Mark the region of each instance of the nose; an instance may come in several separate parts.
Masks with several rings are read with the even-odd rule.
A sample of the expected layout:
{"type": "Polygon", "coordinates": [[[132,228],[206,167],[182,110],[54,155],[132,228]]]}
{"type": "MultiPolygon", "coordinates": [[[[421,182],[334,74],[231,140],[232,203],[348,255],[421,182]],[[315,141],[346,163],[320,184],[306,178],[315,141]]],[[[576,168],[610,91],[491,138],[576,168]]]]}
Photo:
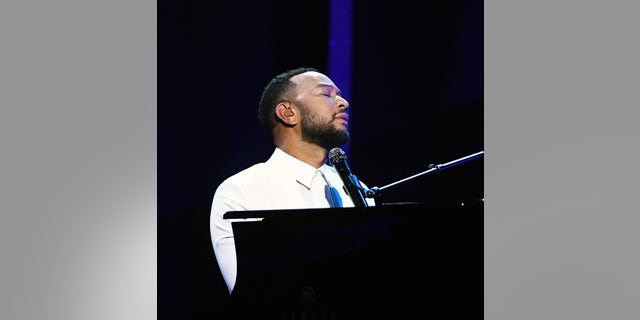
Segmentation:
{"type": "Polygon", "coordinates": [[[337,107],[340,109],[345,109],[345,110],[349,108],[349,103],[346,99],[341,96],[337,96],[336,101],[337,107]]]}

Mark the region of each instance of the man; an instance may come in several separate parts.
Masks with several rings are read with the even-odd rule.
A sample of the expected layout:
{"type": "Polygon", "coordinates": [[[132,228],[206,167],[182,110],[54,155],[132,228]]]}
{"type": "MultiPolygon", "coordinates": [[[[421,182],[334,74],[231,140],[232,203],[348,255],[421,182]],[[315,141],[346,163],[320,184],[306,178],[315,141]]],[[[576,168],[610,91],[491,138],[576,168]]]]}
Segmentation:
{"type": "MultiPolygon", "coordinates": [[[[265,162],[254,165],[226,179],[217,189],[213,197],[210,225],[213,246],[218,264],[230,293],[234,289],[236,278],[236,255],[231,222],[222,218],[229,211],[315,208],[344,207],[354,207],[353,202],[345,192],[339,175],[333,167],[327,165],[327,154],[332,148],[343,146],[349,140],[348,123],[348,101],[342,97],[340,91],[330,78],[312,68],[298,68],[278,75],[265,87],[260,100],[258,113],[262,125],[273,137],[275,149],[270,158],[265,162]]],[[[369,207],[376,205],[372,199],[367,199],[369,207]]]]}

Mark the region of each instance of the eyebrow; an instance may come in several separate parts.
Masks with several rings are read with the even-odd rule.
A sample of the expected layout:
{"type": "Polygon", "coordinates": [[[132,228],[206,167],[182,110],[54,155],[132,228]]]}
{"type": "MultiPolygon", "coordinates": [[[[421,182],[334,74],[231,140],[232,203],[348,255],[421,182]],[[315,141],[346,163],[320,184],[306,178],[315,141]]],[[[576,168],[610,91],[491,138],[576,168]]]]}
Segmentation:
{"type": "Polygon", "coordinates": [[[341,95],[341,91],[337,86],[326,84],[321,83],[317,85],[317,89],[319,87],[326,88],[335,89],[337,94],[337,95],[341,95]]]}

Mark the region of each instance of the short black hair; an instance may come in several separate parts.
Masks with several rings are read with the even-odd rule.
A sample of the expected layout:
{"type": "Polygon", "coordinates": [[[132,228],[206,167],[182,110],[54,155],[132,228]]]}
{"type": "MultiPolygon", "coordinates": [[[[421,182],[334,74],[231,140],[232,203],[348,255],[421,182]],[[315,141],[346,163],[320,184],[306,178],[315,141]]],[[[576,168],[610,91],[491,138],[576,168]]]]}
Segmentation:
{"type": "Polygon", "coordinates": [[[294,83],[290,81],[292,77],[305,72],[313,71],[318,72],[318,69],[307,67],[301,67],[286,71],[276,76],[267,84],[262,93],[259,104],[258,111],[258,117],[263,127],[269,134],[273,134],[273,130],[279,118],[278,119],[275,113],[275,107],[284,99],[286,94],[294,87],[294,83]]]}

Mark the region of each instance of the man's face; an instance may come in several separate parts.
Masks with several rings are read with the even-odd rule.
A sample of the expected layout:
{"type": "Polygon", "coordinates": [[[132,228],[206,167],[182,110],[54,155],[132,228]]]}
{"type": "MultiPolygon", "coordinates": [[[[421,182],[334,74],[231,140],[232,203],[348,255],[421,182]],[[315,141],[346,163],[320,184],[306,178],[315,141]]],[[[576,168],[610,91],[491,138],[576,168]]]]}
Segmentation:
{"type": "Polygon", "coordinates": [[[297,85],[295,100],[300,109],[301,117],[301,131],[303,141],[316,144],[328,150],[334,147],[342,146],[347,143],[349,138],[347,109],[349,104],[345,99],[340,96],[340,91],[330,79],[321,73],[313,72],[307,72],[291,78],[297,85]]]}

